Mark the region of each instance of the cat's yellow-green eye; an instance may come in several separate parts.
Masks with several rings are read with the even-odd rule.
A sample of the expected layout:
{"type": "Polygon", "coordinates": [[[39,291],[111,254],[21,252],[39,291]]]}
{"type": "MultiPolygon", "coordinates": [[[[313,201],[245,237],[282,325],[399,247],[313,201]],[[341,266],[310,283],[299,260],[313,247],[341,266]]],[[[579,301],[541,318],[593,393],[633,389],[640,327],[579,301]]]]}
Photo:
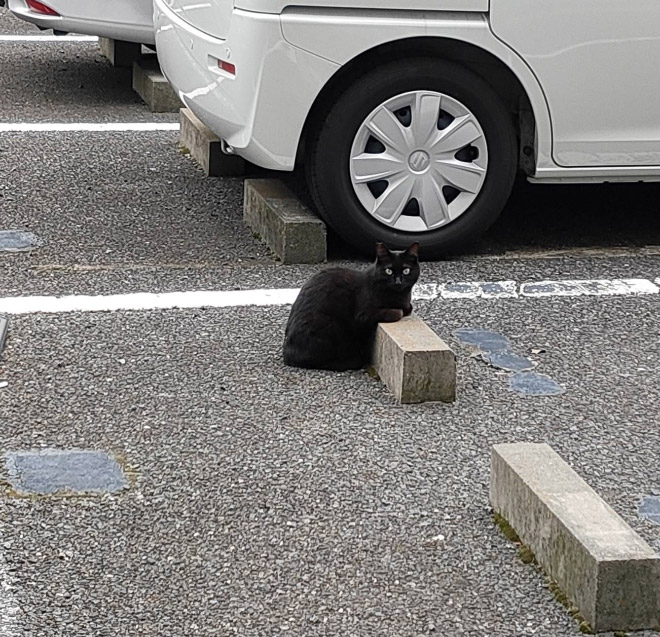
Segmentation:
{"type": "Polygon", "coordinates": [[[393,270],[391,268],[387,268],[385,271],[387,275],[391,275],[393,274],[393,270]]]}
{"type": "Polygon", "coordinates": [[[406,275],[410,274],[410,268],[404,268],[403,270],[403,274],[406,275]]]}

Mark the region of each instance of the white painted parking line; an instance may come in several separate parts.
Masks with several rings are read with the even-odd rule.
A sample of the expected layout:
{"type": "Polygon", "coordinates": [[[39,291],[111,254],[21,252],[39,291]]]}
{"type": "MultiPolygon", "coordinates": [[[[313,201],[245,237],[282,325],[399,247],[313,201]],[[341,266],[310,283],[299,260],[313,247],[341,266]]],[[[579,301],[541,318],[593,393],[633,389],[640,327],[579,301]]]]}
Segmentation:
{"type": "MultiPolygon", "coordinates": [[[[300,289],[285,288],[281,289],[260,289],[236,291],[197,291],[162,293],[137,293],[91,296],[75,295],[58,297],[52,296],[21,296],[0,298],[0,313],[11,315],[20,314],[113,311],[137,311],[184,308],[259,306],[276,306],[293,304],[300,289]]],[[[501,299],[591,296],[640,296],[660,293],[660,278],[655,284],[645,279],[604,280],[594,280],[546,281],[525,283],[519,286],[515,281],[441,284],[420,284],[413,295],[414,300],[501,299]]]]}
{"type": "Polygon", "coordinates": [[[98,37],[94,36],[85,36],[67,35],[63,36],[47,35],[0,35],[0,42],[38,42],[36,43],[47,42],[98,42],[98,37]]]}
{"type": "Polygon", "coordinates": [[[444,299],[468,299],[483,298],[487,299],[508,298],[517,298],[518,294],[517,289],[517,285],[515,281],[499,281],[497,282],[480,282],[448,283],[441,286],[440,296],[444,299]]]}
{"type": "Polygon", "coordinates": [[[567,296],[615,296],[638,295],[657,294],[660,290],[657,285],[646,279],[617,279],[613,280],[576,280],[532,282],[523,284],[520,291],[521,295],[526,297],[567,296]]]}
{"type": "Polygon", "coordinates": [[[138,132],[161,131],[178,131],[180,127],[179,122],[142,122],[132,123],[128,122],[124,123],[91,123],[78,122],[74,123],[0,123],[0,133],[46,132],[125,132],[129,131],[138,132]]]}
{"type": "Polygon", "coordinates": [[[199,291],[164,293],[137,293],[118,295],[96,296],[68,296],[58,297],[50,296],[12,297],[0,299],[0,312],[7,314],[52,313],[109,311],[131,311],[184,308],[258,306],[284,305],[293,303],[299,291],[298,289],[259,289],[239,291],[199,291]]]}
{"type": "Polygon", "coordinates": [[[428,283],[418,284],[414,290],[414,297],[418,300],[433,300],[438,298],[449,299],[471,299],[484,298],[488,299],[505,298],[518,298],[517,283],[514,281],[498,281],[496,282],[455,282],[442,284],[428,283]]]}

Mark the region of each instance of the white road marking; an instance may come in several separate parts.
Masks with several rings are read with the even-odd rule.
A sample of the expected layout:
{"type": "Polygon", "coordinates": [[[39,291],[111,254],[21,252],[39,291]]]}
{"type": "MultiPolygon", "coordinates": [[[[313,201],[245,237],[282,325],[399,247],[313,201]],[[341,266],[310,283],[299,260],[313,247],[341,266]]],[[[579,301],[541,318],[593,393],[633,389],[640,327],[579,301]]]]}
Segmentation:
{"type": "Polygon", "coordinates": [[[180,127],[179,123],[160,122],[116,123],[95,123],[74,122],[70,123],[0,123],[0,133],[45,132],[121,132],[132,131],[137,132],[160,131],[178,131],[180,127]]]}
{"type": "Polygon", "coordinates": [[[414,298],[417,300],[433,300],[437,299],[440,295],[441,291],[441,286],[435,283],[418,283],[414,289],[414,298]]]}
{"type": "MultiPolygon", "coordinates": [[[[211,307],[218,308],[249,306],[277,306],[293,304],[300,289],[285,288],[281,289],[259,289],[235,291],[197,291],[162,293],[135,293],[93,296],[75,295],[57,297],[53,296],[21,296],[0,298],[0,314],[14,315],[19,314],[118,311],[138,311],[211,307]]],[[[646,279],[627,279],[601,280],[578,280],[527,282],[519,286],[515,281],[487,282],[472,282],[445,284],[419,284],[412,297],[416,300],[496,299],[525,297],[532,298],[590,296],[634,296],[660,294],[660,278],[654,283],[646,279]]]]}
{"type": "Polygon", "coordinates": [[[521,286],[520,295],[527,297],[570,296],[620,296],[656,294],[660,292],[659,287],[647,279],[624,279],[602,280],[581,280],[547,281],[525,283],[521,286]]]}
{"type": "Polygon", "coordinates": [[[441,291],[441,297],[445,299],[465,299],[484,298],[488,299],[507,298],[518,298],[517,285],[515,281],[499,281],[497,282],[478,282],[448,283],[443,285],[441,291]]]}
{"type": "Polygon", "coordinates": [[[455,282],[442,284],[430,283],[421,283],[415,286],[413,296],[415,300],[434,300],[438,298],[449,299],[470,299],[485,298],[489,299],[502,298],[518,298],[517,283],[514,281],[499,281],[497,282],[455,282]]]}
{"type": "Polygon", "coordinates": [[[215,307],[263,306],[292,304],[298,293],[299,289],[258,289],[238,291],[198,291],[163,293],[139,293],[99,296],[68,296],[56,297],[52,296],[10,297],[0,299],[0,312],[7,314],[52,313],[110,311],[133,311],[163,309],[215,307]]]}
{"type": "Polygon", "coordinates": [[[62,36],[48,35],[0,35],[0,42],[73,42],[98,42],[98,37],[94,36],[86,36],[66,35],[62,36]]]}

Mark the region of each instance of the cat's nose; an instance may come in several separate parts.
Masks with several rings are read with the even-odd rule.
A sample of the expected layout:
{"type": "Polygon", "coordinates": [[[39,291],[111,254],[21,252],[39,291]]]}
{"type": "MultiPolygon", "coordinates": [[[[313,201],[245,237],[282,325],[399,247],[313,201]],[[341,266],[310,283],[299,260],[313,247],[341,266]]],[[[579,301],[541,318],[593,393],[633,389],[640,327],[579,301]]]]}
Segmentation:
{"type": "Polygon", "coordinates": [[[395,284],[397,285],[401,285],[402,283],[402,278],[398,277],[399,278],[395,278],[395,284]]]}

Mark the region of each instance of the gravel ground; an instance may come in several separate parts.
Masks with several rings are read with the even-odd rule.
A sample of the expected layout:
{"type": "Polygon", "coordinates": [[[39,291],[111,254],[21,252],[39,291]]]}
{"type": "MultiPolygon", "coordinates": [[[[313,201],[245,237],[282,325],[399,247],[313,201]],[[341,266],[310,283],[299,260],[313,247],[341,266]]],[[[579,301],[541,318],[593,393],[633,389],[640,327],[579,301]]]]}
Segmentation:
{"type": "Polygon", "coordinates": [[[642,496],[660,488],[657,454],[660,436],[653,418],[660,399],[657,299],[561,300],[538,304],[531,301],[424,303],[417,310],[448,341],[454,328],[468,326],[494,329],[509,337],[517,352],[543,347],[538,369],[567,387],[566,395],[552,398],[523,398],[507,389],[506,377],[459,349],[459,399],[455,405],[398,406],[381,384],[363,373],[337,374],[284,369],[278,356],[287,308],[210,311],[22,317],[14,320],[5,358],[7,388],[0,396],[4,425],[0,437],[1,448],[73,447],[106,449],[118,455],[136,476],[134,486],[123,496],[98,499],[2,499],[3,537],[12,549],[4,555],[15,579],[24,634],[257,635],[528,635],[559,636],[579,634],[577,625],[553,599],[539,573],[519,560],[513,547],[492,524],[487,495],[489,446],[500,441],[547,441],[649,542],[660,546],[660,528],[640,519],[635,510],[642,496]]]}
{"type": "MultiPolygon", "coordinates": [[[[155,114],[150,112],[132,89],[132,69],[113,67],[101,53],[97,44],[90,42],[55,41],[42,43],[28,42],[2,42],[3,75],[1,80],[3,108],[0,112],[0,122],[79,122],[84,121],[117,122],[177,121],[177,114],[155,114]]],[[[0,28],[9,21],[19,22],[7,17],[7,10],[0,10],[0,28]]],[[[40,31],[28,28],[30,32],[25,35],[38,35],[40,31]]]]}

